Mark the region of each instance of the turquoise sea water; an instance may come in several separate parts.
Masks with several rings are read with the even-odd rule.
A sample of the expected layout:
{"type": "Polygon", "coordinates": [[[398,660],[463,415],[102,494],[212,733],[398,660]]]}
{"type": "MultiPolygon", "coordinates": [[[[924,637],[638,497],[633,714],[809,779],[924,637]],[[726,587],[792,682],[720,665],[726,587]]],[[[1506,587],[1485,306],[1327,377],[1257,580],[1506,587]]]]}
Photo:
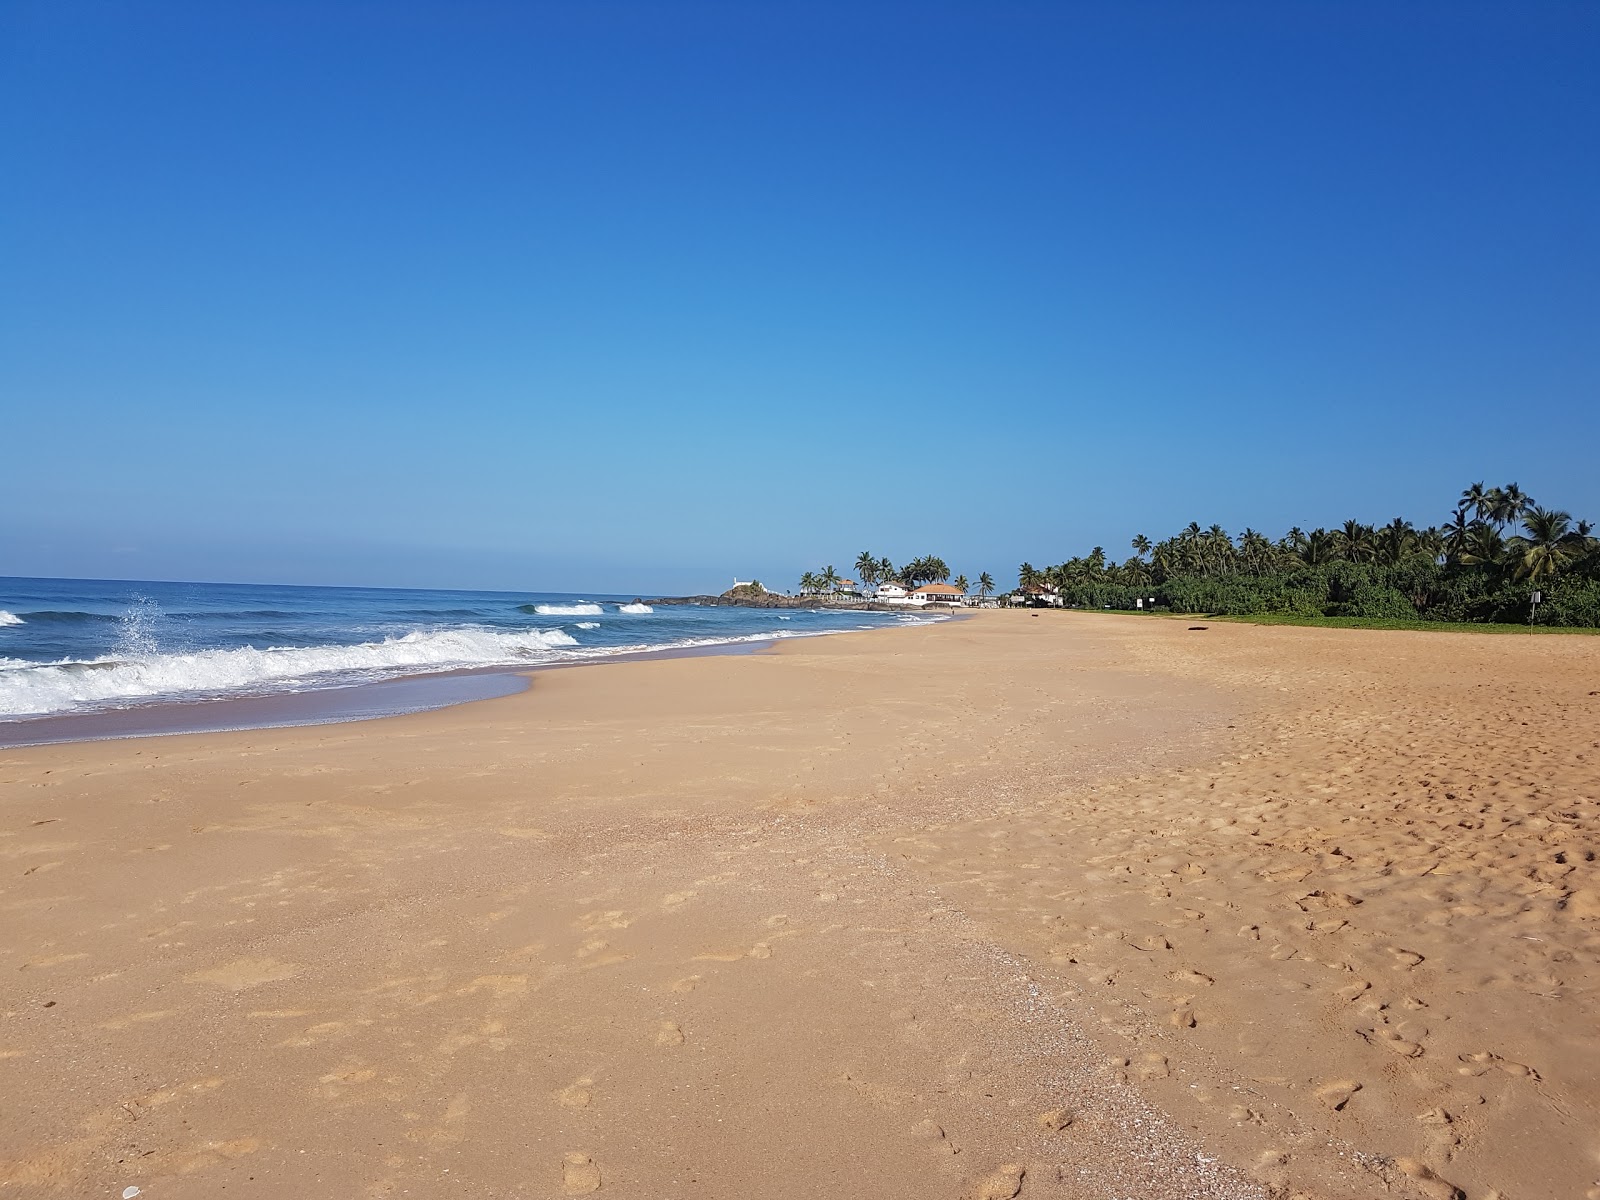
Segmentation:
{"type": "Polygon", "coordinates": [[[774,610],[689,606],[635,607],[629,597],[553,594],[0,578],[0,722],[242,697],[280,696],[450,671],[598,660],[629,653],[705,647],[923,622],[926,616],[816,610],[774,610]]]}

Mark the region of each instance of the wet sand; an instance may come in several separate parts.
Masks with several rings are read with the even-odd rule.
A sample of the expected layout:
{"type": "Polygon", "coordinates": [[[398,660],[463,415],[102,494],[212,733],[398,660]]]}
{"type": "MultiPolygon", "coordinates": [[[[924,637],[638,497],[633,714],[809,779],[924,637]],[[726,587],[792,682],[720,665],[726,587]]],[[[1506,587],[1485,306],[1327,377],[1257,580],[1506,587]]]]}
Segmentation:
{"type": "Polygon", "coordinates": [[[528,693],[381,722],[0,750],[0,1195],[293,1196],[1139,1196],[1584,1196],[1600,1175],[1600,1057],[1595,1040],[1600,644],[1593,640],[1258,628],[1085,615],[985,612],[960,623],[795,641],[759,655],[661,660],[539,674],[528,693]]]}

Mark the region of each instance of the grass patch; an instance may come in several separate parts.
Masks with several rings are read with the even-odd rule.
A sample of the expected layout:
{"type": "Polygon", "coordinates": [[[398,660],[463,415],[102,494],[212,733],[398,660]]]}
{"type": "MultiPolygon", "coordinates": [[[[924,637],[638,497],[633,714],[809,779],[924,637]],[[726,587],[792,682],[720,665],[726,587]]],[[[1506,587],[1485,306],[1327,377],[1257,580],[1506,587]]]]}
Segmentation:
{"type": "Polygon", "coordinates": [[[1555,634],[1600,635],[1600,628],[1477,622],[1455,622],[1392,618],[1333,617],[1290,614],[1257,614],[1225,615],[1092,609],[1066,609],[1065,611],[1113,616],[1139,616],[1188,621],[1210,621],[1282,626],[1498,634],[1555,634]]]}
{"type": "Polygon", "coordinates": [[[1499,634],[1565,634],[1598,635],[1600,630],[1595,628],[1479,622],[1454,622],[1413,619],[1305,616],[1290,614],[1251,614],[1247,615],[1209,616],[1202,619],[1262,625],[1281,625],[1310,627],[1499,634]]]}

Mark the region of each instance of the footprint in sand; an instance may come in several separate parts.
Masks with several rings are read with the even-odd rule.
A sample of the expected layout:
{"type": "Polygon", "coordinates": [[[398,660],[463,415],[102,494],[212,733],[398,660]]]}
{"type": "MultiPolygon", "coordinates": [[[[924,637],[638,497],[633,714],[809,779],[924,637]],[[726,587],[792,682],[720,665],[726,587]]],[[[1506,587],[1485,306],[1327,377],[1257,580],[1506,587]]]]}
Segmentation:
{"type": "Polygon", "coordinates": [[[564,1107],[575,1109],[587,1108],[591,1104],[592,1098],[591,1088],[594,1082],[592,1078],[584,1077],[567,1086],[556,1093],[557,1102],[564,1107]]]}
{"type": "Polygon", "coordinates": [[[980,1183],[972,1195],[974,1200],[1011,1200],[1020,1193],[1026,1169],[1016,1164],[1004,1164],[997,1168],[993,1173],[980,1183]]]}
{"type": "Polygon", "coordinates": [[[913,1127],[911,1131],[912,1136],[929,1147],[940,1155],[953,1155],[958,1152],[948,1138],[944,1129],[932,1120],[924,1120],[913,1127]]]}
{"type": "Polygon", "coordinates": [[[1358,979],[1350,984],[1337,990],[1336,994],[1347,1002],[1353,1002],[1371,988],[1371,984],[1367,981],[1358,979]]]}
{"type": "Polygon", "coordinates": [[[1041,1114],[1037,1119],[1037,1123],[1040,1128],[1048,1132],[1063,1132],[1072,1126],[1076,1119],[1076,1114],[1072,1109],[1063,1107],[1051,1110],[1041,1114]]]}
{"type": "Polygon", "coordinates": [[[1338,1080],[1328,1082],[1315,1091],[1316,1098],[1336,1112],[1343,1110],[1353,1097],[1363,1086],[1360,1082],[1351,1080],[1338,1080]]]}
{"type": "Polygon", "coordinates": [[[670,985],[672,992],[687,994],[694,991],[697,987],[701,977],[696,975],[677,980],[670,985]]]}
{"type": "Polygon", "coordinates": [[[1396,1158],[1395,1165],[1398,1169],[1411,1179],[1417,1188],[1431,1200],[1465,1200],[1465,1192],[1440,1176],[1429,1166],[1416,1159],[1404,1158],[1396,1158]]]}
{"type": "Polygon", "coordinates": [[[1393,1030],[1382,1028],[1368,1030],[1358,1030],[1357,1034],[1370,1044],[1380,1046],[1402,1057],[1411,1058],[1420,1057],[1424,1052],[1424,1048],[1421,1044],[1406,1039],[1393,1030]]]}
{"type": "Polygon", "coordinates": [[[562,1169],[562,1188],[566,1195],[583,1195],[598,1191],[602,1185],[601,1173],[598,1165],[589,1155],[579,1152],[570,1152],[564,1155],[562,1169]]]}
{"type": "Polygon", "coordinates": [[[685,1036],[680,1026],[675,1022],[664,1021],[659,1024],[655,1040],[657,1044],[663,1046],[673,1046],[682,1045],[685,1040],[685,1036]]]}
{"type": "Polygon", "coordinates": [[[1481,1076],[1492,1068],[1513,1076],[1527,1077],[1537,1081],[1542,1078],[1535,1069],[1526,1065],[1509,1060],[1490,1052],[1478,1053],[1458,1056],[1461,1062],[1468,1065],[1458,1069],[1462,1075],[1481,1076]]]}

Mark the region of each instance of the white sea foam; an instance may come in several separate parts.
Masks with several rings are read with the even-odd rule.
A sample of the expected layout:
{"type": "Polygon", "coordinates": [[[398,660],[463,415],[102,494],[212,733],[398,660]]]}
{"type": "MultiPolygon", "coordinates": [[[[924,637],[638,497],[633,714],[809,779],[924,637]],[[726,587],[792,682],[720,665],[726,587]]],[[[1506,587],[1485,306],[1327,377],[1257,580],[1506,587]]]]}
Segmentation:
{"type": "Polygon", "coordinates": [[[600,604],[591,602],[583,602],[569,605],[553,604],[542,604],[536,605],[534,611],[540,615],[560,615],[564,616],[581,615],[601,615],[604,610],[600,604]]]}
{"type": "Polygon", "coordinates": [[[0,610],[0,627],[21,625],[25,624],[23,619],[8,611],[4,610],[0,610]]]}
{"type": "Polygon", "coordinates": [[[495,631],[479,627],[407,634],[352,646],[249,648],[112,657],[86,662],[31,663],[0,658],[0,716],[28,716],[131,704],[158,697],[189,697],[251,694],[366,681],[419,672],[554,660],[578,642],[562,630],[495,631]]]}
{"type": "Polygon", "coordinates": [[[651,606],[641,603],[632,603],[619,606],[618,611],[625,614],[650,614],[654,612],[651,606]]]}
{"type": "Polygon", "coordinates": [[[600,627],[600,623],[591,621],[576,622],[576,628],[587,630],[595,629],[600,627]]]}

